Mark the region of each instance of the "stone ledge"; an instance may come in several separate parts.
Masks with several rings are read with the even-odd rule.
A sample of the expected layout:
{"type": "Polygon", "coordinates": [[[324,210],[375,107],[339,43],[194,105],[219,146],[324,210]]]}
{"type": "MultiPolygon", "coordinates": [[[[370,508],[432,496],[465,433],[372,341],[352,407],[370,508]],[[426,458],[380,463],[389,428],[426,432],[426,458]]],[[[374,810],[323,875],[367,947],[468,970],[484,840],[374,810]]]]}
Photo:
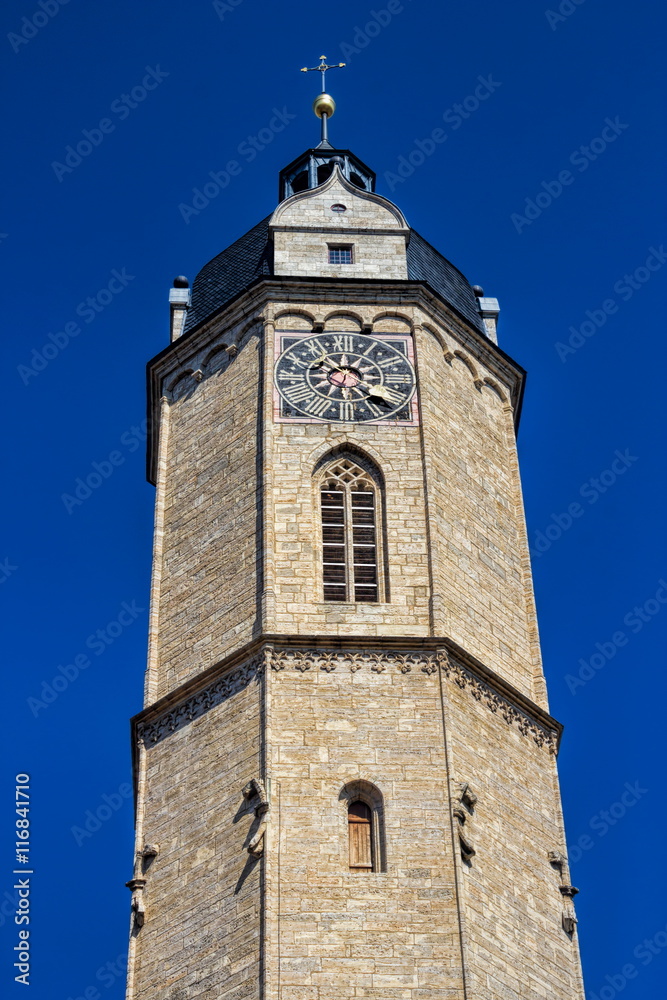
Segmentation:
{"type": "Polygon", "coordinates": [[[313,636],[263,635],[145,709],[132,719],[133,752],[141,739],[151,745],[198,717],[270,668],[278,672],[286,669],[295,670],[302,676],[312,669],[329,673],[345,670],[349,677],[364,667],[378,673],[389,672],[429,677],[439,670],[445,678],[453,680],[460,688],[469,690],[472,696],[540,746],[556,755],[563,727],[545,711],[449,638],[354,636],[339,637],[313,636]]]}

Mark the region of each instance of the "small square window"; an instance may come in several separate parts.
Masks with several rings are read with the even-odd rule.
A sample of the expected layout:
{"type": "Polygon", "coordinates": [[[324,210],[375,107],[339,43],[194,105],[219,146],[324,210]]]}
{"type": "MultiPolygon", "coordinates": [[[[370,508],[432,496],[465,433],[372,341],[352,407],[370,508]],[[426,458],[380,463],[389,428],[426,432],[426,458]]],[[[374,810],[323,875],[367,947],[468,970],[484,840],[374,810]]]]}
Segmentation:
{"type": "Polygon", "coordinates": [[[349,264],[353,263],[353,249],[352,245],[329,245],[328,250],[328,262],[332,264],[349,264]]]}

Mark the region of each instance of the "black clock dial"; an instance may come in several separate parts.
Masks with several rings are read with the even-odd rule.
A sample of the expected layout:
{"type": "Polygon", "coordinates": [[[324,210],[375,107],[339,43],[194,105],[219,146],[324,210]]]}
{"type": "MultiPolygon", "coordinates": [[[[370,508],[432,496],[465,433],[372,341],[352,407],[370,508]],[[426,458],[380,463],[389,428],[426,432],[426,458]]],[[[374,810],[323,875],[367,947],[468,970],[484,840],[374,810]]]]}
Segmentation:
{"type": "Polygon", "coordinates": [[[333,422],[362,422],[396,417],[404,410],[414,394],[416,382],[414,368],[404,353],[391,342],[377,340],[363,335],[344,333],[329,333],[306,338],[295,342],[282,353],[275,365],[275,383],[280,394],[289,407],[306,416],[333,422]]]}

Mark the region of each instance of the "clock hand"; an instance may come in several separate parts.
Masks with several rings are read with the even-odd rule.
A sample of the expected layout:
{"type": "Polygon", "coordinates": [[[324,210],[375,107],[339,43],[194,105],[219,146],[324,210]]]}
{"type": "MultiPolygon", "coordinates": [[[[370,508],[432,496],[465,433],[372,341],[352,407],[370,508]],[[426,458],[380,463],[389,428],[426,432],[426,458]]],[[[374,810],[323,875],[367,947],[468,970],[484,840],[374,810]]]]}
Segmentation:
{"type": "Polygon", "coordinates": [[[367,389],[369,392],[369,396],[375,396],[391,402],[391,394],[384,386],[380,385],[375,386],[368,383],[360,381],[356,386],[367,389]]]}

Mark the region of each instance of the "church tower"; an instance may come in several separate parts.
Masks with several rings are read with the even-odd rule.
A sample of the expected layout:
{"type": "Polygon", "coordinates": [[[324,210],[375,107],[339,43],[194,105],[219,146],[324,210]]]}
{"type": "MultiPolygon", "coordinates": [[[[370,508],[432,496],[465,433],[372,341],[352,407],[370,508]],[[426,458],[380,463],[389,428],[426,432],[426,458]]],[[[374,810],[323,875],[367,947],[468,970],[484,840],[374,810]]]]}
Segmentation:
{"type": "Polygon", "coordinates": [[[322,122],[322,141],[282,170],[276,210],[202,268],[192,284],[178,277],[171,292],[171,342],[149,365],[149,476],[157,488],[145,707],[133,720],[137,818],[127,999],[135,1000],[584,1000],[556,767],[561,726],[549,713],[540,655],[515,439],[525,372],[497,344],[498,305],[410,227],[400,209],[375,191],[375,174],[349,150],[333,148],[326,133],[335,104],[324,91],[313,105],[322,122]]]}

